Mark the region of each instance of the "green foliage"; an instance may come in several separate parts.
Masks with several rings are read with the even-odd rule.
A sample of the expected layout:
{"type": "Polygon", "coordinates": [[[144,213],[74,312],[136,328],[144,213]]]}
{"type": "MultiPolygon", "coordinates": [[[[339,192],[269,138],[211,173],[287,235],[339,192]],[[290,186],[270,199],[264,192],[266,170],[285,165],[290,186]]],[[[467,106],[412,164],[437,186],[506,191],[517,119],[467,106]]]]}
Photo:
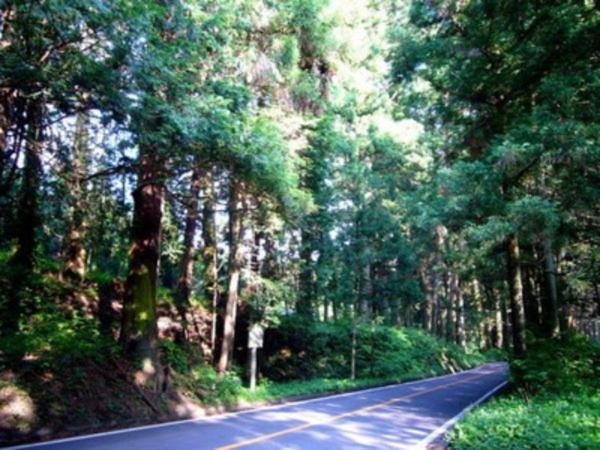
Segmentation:
{"type": "Polygon", "coordinates": [[[186,373],[190,371],[190,364],[189,357],[185,350],[172,341],[166,340],[160,340],[160,350],[163,364],[167,364],[179,373],[186,373]]]}
{"type": "Polygon", "coordinates": [[[600,418],[600,346],[581,335],[568,334],[560,339],[552,340],[539,340],[532,342],[525,358],[511,361],[513,376],[517,389],[515,393],[493,401],[469,414],[450,434],[451,448],[462,449],[497,448],[516,449],[562,449],[597,448],[600,443],[600,432],[598,425],[600,418]]]}
{"type": "Polygon", "coordinates": [[[526,357],[511,361],[514,381],[529,394],[535,394],[539,392],[563,393],[572,391],[577,392],[588,389],[600,389],[600,345],[582,335],[569,332],[558,339],[537,339],[530,343],[526,357]]]}
{"type": "Polygon", "coordinates": [[[265,401],[307,395],[313,395],[321,393],[334,393],[341,392],[389,383],[390,379],[370,378],[364,378],[353,380],[347,378],[339,379],[315,378],[315,379],[273,383],[268,380],[261,380],[260,384],[254,392],[244,388],[242,395],[242,399],[252,401],[265,401]]]}
{"type": "Polygon", "coordinates": [[[118,348],[113,341],[100,334],[97,321],[78,314],[67,314],[58,310],[52,310],[45,312],[41,312],[31,315],[21,329],[20,333],[0,338],[0,355],[5,363],[12,363],[26,356],[32,365],[51,368],[58,368],[74,364],[78,361],[89,360],[100,362],[112,354],[118,353],[118,348]]]}
{"type": "Polygon", "coordinates": [[[190,375],[185,380],[183,384],[188,394],[198,399],[203,403],[209,405],[234,405],[240,400],[242,389],[242,384],[240,378],[233,372],[229,372],[219,376],[211,366],[203,365],[192,366],[190,375]]]}
{"type": "Polygon", "coordinates": [[[471,413],[450,434],[451,445],[453,449],[480,449],[484,448],[518,450],[590,449],[597,448],[600,443],[600,432],[598,426],[600,406],[600,396],[598,392],[583,391],[578,393],[555,395],[539,395],[528,401],[516,396],[495,400],[471,413]]]}
{"type": "MultiPolygon", "coordinates": [[[[485,361],[486,357],[477,352],[467,353],[454,344],[439,340],[420,330],[415,329],[363,324],[357,327],[357,377],[362,378],[395,379],[413,379],[468,368],[485,361]]],[[[265,377],[275,381],[298,379],[308,379],[316,376],[327,378],[347,378],[350,373],[351,341],[351,326],[350,322],[320,323],[297,317],[284,317],[276,328],[268,330],[265,339],[265,362],[262,372],[265,377]]]]}

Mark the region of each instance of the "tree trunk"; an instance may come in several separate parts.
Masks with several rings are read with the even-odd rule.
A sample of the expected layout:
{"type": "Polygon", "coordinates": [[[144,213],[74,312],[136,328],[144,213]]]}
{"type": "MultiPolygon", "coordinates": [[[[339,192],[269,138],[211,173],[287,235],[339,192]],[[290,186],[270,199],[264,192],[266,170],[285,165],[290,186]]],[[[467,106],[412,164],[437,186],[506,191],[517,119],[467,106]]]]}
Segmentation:
{"type": "Polygon", "coordinates": [[[504,347],[504,339],[503,316],[503,309],[500,295],[496,295],[494,300],[495,310],[495,343],[496,348],[501,349],[504,347]]]}
{"type": "Polygon", "coordinates": [[[542,306],[544,330],[547,335],[553,337],[558,335],[560,331],[559,325],[558,306],[558,298],[556,278],[556,266],[553,251],[552,239],[545,238],[542,244],[543,248],[544,270],[544,282],[545,286],[542,306]]]}
{"type": "Polygon", "coordinates": [[[64,245],[64,251],[63,276],[80,282],[85,277],[87,265],[87,254],[85,242],[86,228],[87,228],[86,185],[85,178],[88,172],[89,151],[88,146],[88,135],[89,119],[86,113],[78,113],[76,120],[72,164],[70,170],[72,179],[68,184],[70,189],[69,196],[70,200],[71,216],[69,226],[64,245]]]}
{"type": "Polygon", "coordinates": [[[142,358],[145,373],[152,379],[159,374],[159,368],[156,344],[157,339],[156,302],[158,271],[162,230],[161,223],[164,198],[164,188],[162,179],[164,170],[164,164],[161,157],[151,148],[141,146],[140,151],[140,166],[137,187],[133,194],[134,206],[128,274],[126,282],[120,341],[128,352],[136,357],[142,358]]]}
{"type": "Polygon", "coordinates": [[[472,282],[472,291],[473,301],[477,315],[478,327],[477,331],[479,343],[478,346],[481,350],[485,349],[488,345],[487,341],[489,321],[487,316],[484,312],[483,301],[480,288],[480,282],[475,278],[472,282]]]}
{"type": "Polygon", "coordinates": [[[369,320],[371,316],[372,293],[371,272],[371,265],[367,263],[363,266],[362,275],[360,303],[360,312],[362,320],[369,320]]]}
{"type": "Polygon", "coordinates": [[[460,290],[460,286],[457,274],[456,279],[457,310],[456,312],[457,316],[457,326],[456,330],[457,336],[457,343],[464,349],[466,346],[466,336],[465,313],[464,296],[460,290]]]}
{"type": "Polygon", "coordinates": [[[27,108],[27,120],[28,124],[25,160],[22,179],[21,190],[17,220],[17,250],[14,256],[13,263],[18,267],[20,271],[31,272],[34,266],[34,254],[37,243],[36,235],[40,222],[39,207],[38,203],[40,186],[42,175],[42,164],[41,159],[43,140],[43,104],[38,100],[33,100],[27,108]]]}
{"type": "Polygon", "coordinates": [[[180,263],[180,273],[175,293],[175,301],[181,320],[182,331],[177,337],[180,342],[187,342],[187,314],[190,302],[190,297],[193,280],[193,273],[195,257],[195,247],[194,242],[196,234],[198,219],[200,189],[202,174],[200,168],[195,168],[191,176],[184,233],[183,250],[180,263]]]}
{"type": "Polygon", "coordinates": [[[309,318],[313,317],[313,309],[312,305],[314,290],[315,292],[314,274],[312,256],[312,250],[314,246],[312,233],[310,231],[303,229],[301,233],[302,239],[302,245],[300,253],[301,265],[299,294],[296,306],[296,310],[298,314],[309,318]]]}
{"type": "Polygon", "coordinates": [[[461,298],[458,275],[454,272],[450,271],[448,273],[448,293],[447,298],[448,306],[448,340],[457,343],[459,342],[459,311],[460,296],[461,298]]]}
{"type": "Polygon", "coordinates": [[[432,271],[433,303],[433,332],[439,337],[444,337],[446,330],[446,315],[443,307],[442,300],[444,293],[445,286],[444,265],[442,254],[445,244],[447,233],[446,227],[442,225],[438,225],[435,230],[435,247],[432,271]]]}
{"type": "Polygon", "coordinates": [[[521,268],[519,244],[516,234],[512,234],[508,236],[508,250],[507,257],[508,279],[511,309],[513,345],[513,350],[517,356],[523,355],[526,349],[525,340],[525,319],[523,295],[523,289],[521,273],[521,268]]]}
{"type": "Polygon", "coordinates": [[[430,275],[429,277],[426,270],[423,266],[420,269],[420,275],[422,288],[425,294],[425,303],[423,311],[423,325],[424,329],[433,334],[434,301],[434,297],[433,288],[430,275]]]}
{"type": "Polygon", "coordinates": [[[356,377],[356,365],[357,343],[357,335],[356,312],[356,306],[355,306],[352,320],[351,339],[351,356],[350,379],[355,381],[356,377]]]}
{"type": "Polygon", "coordinates": [[[215,197],[213,171],[208,170],[202,180],[202,189],[204,200],[202,215],[202,232],[203,246],[202,257],[204,265],[203,284],[205,297],[211,301],[212,308],[211,315],[211,348],[213,359],[216,355],[216,343],[219,293],[218,276],[218,262],[217,241],[215,217],[215,197]]]}
{"type": "Polygon", "coordinates": [[[223,336],[221,349],[217,370],[222,374],[230,369],[235,339],[235,326],[237,314],[239,285],[241,269],[243,263],[242,232],[242,217],[241,204],[242,196],[240,183],[232,178],[230,186],[229,201],[229,243],[230,247],[227,302],[225,310],[223,336]]]}
{"type": "Polygon", "coordinates": [[[41,159],[43,142],[43,114],[44,104],[39,100],[33,100],[27,107],[27,128],[24,165],[22,176],[20,196],[18,205],[16,231],[17,249],[10,262],[11,271],[10,290],[6,307],[6,312],[2,312],[4,327],[4,331],[13,332],[17,330],[22,309],[21,298],[21,292],[24,284],[29,280],[34,268],[34,261],[38,229],[41,222],[38,201],[43,168],[41,159]]]}
{"type": "Polygon", "coordinates": [[[499,349],[502,349],[504,344],[503,340],[505,335],[503,325],[503,310],[501,296],[485,281],[483,285],[488,304],[493,305],[494,316],[493,317],[493,331],[494,333],[491,339],[494,346],[499,349]]]}

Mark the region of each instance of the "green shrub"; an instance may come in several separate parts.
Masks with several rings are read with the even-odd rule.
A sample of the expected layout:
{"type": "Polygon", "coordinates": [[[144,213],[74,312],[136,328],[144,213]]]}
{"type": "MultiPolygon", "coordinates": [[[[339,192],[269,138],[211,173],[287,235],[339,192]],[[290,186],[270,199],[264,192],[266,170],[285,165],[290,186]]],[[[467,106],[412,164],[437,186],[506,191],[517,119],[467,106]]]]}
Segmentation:
{"type": "Polygon", "coordinates": [[[536,449],[587,449],[600,448],[600,394],[587,391],[577,394],[565,394],[557,395],[541,394],[528,401],[518,395],[495,400],[469,414],[449,435],[452,449],[513,449],[517,450],[536,449]]]}
{"type": "Polygon", "coordinates": [[[575,391],[591,387],[600,388],[600,345],[582,335],[567,333],[559,339],[538,339],[529,343],[528,351],[525,358],[511,361],[511,367],[515,383],[532,395],[540,391],[560,392],[575,391]]]}
{"type": "Polygon", "coordinates": [[[5,336],[0,339],[0,355],[8,361],[19,361],[25,354],[32,363],[49,367],[62,367],[84,359],[90,359],[100,362],[107,356],[117,351],[116,343],[101,334],[96,320],[75,314],[69,316],[60,310],[41,312],[33,315],[22,325],[20,333],[5,336]]]}
{"type": "MultiPolygon", "coordinates": [[[[477,352],[466,352],[456,345],[436,338],[421,330],[377,325],[360,324],[357,328],[356,370],[359,378],[403,379],[410,378],[417,378],[470,367],[485,362],[488,358],[477,352]]],[[[351,323],[342,321],[334,323],[325,323],[315,322],[302,318],[290,316],[283,318],[278,326],[267,331],[265,338],[264,361],[262,372],[264,376],[272,380],[281,381],[319,377],[326,378],[344,378],[349,376],[350,371],[352,332],[351,323]]]]}
{"type": "Polygon", "coordinates": [[[190,366],[189,357],[185,350],[174,342],[169,340],[160,340],[159,346],[161,353],[162,363],[170,366],[178,372],[183,373],[189,372],[190,366]]]}
{"type": "Polygon", "coordinates": [[[229,372],[220,377],[218,375],[214,368],[205,364],[200,364],[192,367],[189,375],[185,377],[183,383],[189,395],[195,397],[205,404],[212,405],[220,404],[223,405],[231,405],[237,403],[242,394],[243,389],[241,381],[238,375],[233,372],[229,372]]]}
{"type": "Polygon", "coordinates": [[[510,449],[583,449],[600,448],[600,346],[582,336],[568,333],[560,339],[541,339],[530,342],[525,357],[510,362],[515,389],[511,395],[493,401],[467,415],[449,435],[452,448],[461,449],[497,448],[510,449]]]}

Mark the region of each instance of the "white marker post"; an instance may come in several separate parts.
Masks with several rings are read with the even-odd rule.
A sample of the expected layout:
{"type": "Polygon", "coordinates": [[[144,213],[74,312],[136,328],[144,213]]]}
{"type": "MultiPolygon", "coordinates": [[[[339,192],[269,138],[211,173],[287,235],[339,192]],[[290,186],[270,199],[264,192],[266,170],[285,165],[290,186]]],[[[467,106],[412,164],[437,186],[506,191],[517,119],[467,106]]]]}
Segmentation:
{"type": "Polygon", "coordinates": [[[253,324],[249,330],[248,343],[248,347],[250,350],[250,390],[253,391],[256,389],[257,370],[257,349],[263,347],[264,333],[264,328],[259,324],[253,324]]]}

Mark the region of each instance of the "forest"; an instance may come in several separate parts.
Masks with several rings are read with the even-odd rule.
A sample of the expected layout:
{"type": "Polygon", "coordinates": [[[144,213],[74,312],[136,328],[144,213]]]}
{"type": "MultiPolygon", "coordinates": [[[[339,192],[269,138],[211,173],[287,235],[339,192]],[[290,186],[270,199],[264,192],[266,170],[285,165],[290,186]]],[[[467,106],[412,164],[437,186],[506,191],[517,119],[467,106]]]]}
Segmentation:
{"type": "Polygon", "coordinates": [[[191,417],[199,411],[223,412],[250,403],[420,379],[475,367],[489,361],[509,361],[511,386],[501,396],[469,414],[446,437],[451,448],[590,448],[600,446],[600,2],[589,0],[0,0],[0,446],[191,417]],[[253,386],[249,346],[257,347],[258,382],[253,386]],[[265,333],[257,345],[248,333],[257,328],[265,333]]]}

